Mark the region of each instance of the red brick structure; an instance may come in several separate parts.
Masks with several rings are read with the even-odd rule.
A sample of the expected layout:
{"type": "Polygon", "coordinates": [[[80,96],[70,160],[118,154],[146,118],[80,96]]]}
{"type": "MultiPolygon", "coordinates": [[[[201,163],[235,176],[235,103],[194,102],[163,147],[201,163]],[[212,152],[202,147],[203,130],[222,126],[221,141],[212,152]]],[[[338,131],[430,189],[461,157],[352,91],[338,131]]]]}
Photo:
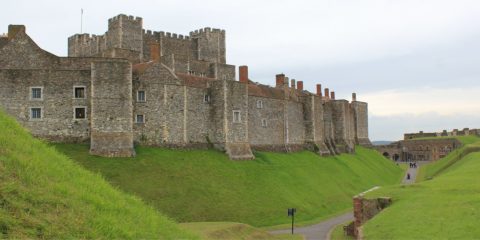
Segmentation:
{"type": "Polygon", "coordinates": [[[248,66],[239,66],[239,81],[242,83],[248,83],[249,80],[248,75],[248,66]]]}

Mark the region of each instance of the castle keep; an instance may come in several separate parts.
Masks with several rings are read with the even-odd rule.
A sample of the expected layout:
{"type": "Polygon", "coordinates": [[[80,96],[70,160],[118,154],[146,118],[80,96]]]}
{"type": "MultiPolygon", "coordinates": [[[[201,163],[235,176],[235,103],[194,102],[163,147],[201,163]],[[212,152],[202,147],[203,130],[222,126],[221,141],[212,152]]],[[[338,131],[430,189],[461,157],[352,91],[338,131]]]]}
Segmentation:
{"type": "Polygon", "coordinates": [[[239,67],[238,81],[235,66],[226,63],[225,30],[206,28],[191,32],[188,36],[144,30],[141,18],[123,15],[119,15],[108,20],[108,31],[103,35],[76,34],[68,39],[68,57],[58,57],[41,49],[26,33],[24,25],[9,25],[7,36],[0,37],[0,106],[38,137],[61,142],[79,142],[90,141],[91,154],[106,156],[135,156],[134,143],[145,145],[175,147],[205,147],[212,146],[226,151],[231,159],[253,159],[252,149],[275,151],[290,151],[308,149],[323,155],[352,152],[357,144],[369,146],[367,103],[357,101],[354,93],[351,101],[335,99],[334,93],[318,84],[315,94],[303,89],[303,82],[290,79],[283,74],[276,75],[276,86],[272,87],[256,83],[249,79],[247,66],[239,67]]]}

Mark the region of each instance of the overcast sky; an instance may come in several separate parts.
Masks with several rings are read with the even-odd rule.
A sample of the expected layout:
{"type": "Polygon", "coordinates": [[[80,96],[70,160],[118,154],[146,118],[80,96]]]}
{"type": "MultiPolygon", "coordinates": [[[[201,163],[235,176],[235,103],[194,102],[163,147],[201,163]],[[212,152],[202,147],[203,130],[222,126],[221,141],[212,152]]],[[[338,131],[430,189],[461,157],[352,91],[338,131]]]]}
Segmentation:
{"type": "Polygon", "coordinates": [[[213,0],[135,1],[119,0],[101,1],[97,0],[67,1],[30,1],[17,0],[2,2],[0,21],[3,32],[7,32],[7,24],[25,24],[29,35],[44,49],[61,56],[67,55],[67,37],[80,31],[80,8],[84,9],[83,31],[88,33],[103,34],[107,29],[107,19],[120,13],[144,17],[144,29],[174,32],[187,35],[190,31],[208,26],[225,29],[227,34],[227,63],[249,66],[250,79],[273,86],[275,74],[283,72],[291,78],[304,81],[306,90],[314,91],[315,84],[319,83],[334,90],[338,97],[349,99],[352,92],[357,92],[358,100],[369,102],[370,136],[371,140],[398,140],[404,132],[429,131],[467,127],[480,129],[480,44],[480,1],[468,0],[335,0],[289,1],[285,0],[265,1],[254,0],[240,1],[213,0]]]}

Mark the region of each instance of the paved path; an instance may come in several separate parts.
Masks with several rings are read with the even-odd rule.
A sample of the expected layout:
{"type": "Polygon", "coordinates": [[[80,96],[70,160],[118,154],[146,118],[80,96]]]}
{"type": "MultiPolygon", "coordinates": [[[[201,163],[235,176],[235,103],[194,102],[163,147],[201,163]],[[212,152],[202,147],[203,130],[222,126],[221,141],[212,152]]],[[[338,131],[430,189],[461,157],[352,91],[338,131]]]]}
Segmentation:
{"type": "MultiPolygon", "coordinates": [[[[336,226],[351,220],[353,220],[353,212],[349,212],[344,214],[324,221],[317,224],[303,227],[296,227],[294,233],[296,234],[300,234],[304,235],[306,240],[327,240],[329,232],[336,226]]],[[[419,162],[417,164],[417,168],[408,168],[404,178],[402,182],[404,184],[414,184],[420,166],[429,162],[425,161],[419,162]],[[410,174],[410,179],[407,179],[407,174],[410,174]]],[[[275,234],[280,234],[291,233],[291,229],[280,230],[270,231],[270,233],[275,234]]],[[[371,189],[372,191],[378,187],[371,189]]]]}
{"type": "MultiPolygon", "coordinates": [[[[296,227],[294,231],[295,234],[300,234],[304,235],[306,240],[326,240],[329,232],[333,228],[338,225],[346,222],[353,219],[353,213],[349,212],[342,215],[329,219],[317,224],[303,227],[296,227]]],[[[291,233],[291,229],[287,229],[281,230],[270,231],[270,233],[275,234],[280,234],[291,233]]]]}
{"type": "MultiPolygon", "coordinates": [[[[429,162],[427,161],[418,161],[417,164],[417,168],[408,168],[405,174],[404,178],[402,182],[404,184],[411,184],[415,183],[418,171],[418,170],[420,167],[420,166],[425,164],[429,162]],[[410,174],[410,179],[407,179],[407,175],[410,174]]],[[[407,166],[409,166],[409,163],[407,163],[407,166]]]]}

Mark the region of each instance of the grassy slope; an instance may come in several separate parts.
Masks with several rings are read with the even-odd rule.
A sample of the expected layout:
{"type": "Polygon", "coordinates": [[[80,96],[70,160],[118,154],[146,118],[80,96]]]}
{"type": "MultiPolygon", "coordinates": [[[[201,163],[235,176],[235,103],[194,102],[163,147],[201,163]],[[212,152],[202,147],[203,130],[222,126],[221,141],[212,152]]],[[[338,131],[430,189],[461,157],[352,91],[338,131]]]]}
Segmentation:
{"type": "Polygon", "coordinates": [[[256,239],[285,240],[301,240],[304,238],[302,236],[297,234],[293,235],[289,234],[275,235],[269,234],[267,231],[252,227],[252,226],[240,223],[226,222],[197,222],[195,223],[182,223],[181,226],[191,231],[200,235],[206,239],[216,240],[231,239],[229,240],[238,239],[256,239]]]}
{"type": "Polygon", "coordinates": [[[114,185],[130,193],[134,193],[175,219],[182,222],[226,221],[241,222],[256,226],[270,226],[289,222],[286,212],[287,208],[296,207],[298,212],[296,218],[298,222],[312,220],[343,211],[351,207],[351,196],[377,185],[385,185],[397,183],[403,174],[403,170],[374,151],[359,147],[357,154],[322,158],[310,152],[303,152],[287,154],[275,153],[257,153],[255,161],[231,161],[222,153],[211,150],[176,150],[142,147],[137,148],[137,157],[128,159],[98,157],[88,155],[88,145],[57,144],[56,148],[65,153],[87,168],[95,172],[99,172],[114,185]]]}
{"type": "Polygon", "coordinates": [[[168,239],[177,238],[196,238],[165,217],[161,216],[155,209],[146,205],[136,198],[116,190],[100,177],[87,171],[57,151],[38,140],[34,139],[13,120],[0,111],[0,238],[40,238],[53,239],[80,238],[102,238],[106,239],[123,238],[146,238],[153,239],[164,238],[168,239]]]}
{"type": "Polygon", "coordinates": [[[351,223],[351,221],[349,221],[344,223],[343,223],[336,226],[334,228],[332,231],[330,236],[331,240],[353,240],[356,239],[350,236],[346,236],[343,229],[344,227],[345,226],[351,223]]]}
{"type": "MultiPolygon", "coordinates": [[[[394,204],[372,219],[364,227],[365,237],[369,239],[416,239],[420,238],[435,239],[480,239],[480,229],[476,227],[480,214],[480,187],[479,183],[480,161],[480,152],[469,154],[457,161],[431,180],[408,186],[400,186],[388,187],[369,194],[369,197],[382,196],[391,196],[394,200],[394,204]]],[[[460,154],[473,145],[479,145],[475,141],[458,153],[452,153],[452,155],[460,154]]],[[[446,165],[440,162],[432,164],[432,169],[441,169],[434,164],[446,165]]],[[[441,161],[451,162],[452,156],[441,161]]]]}
{"type": "Polygon", "coordinates": [[[471,152],[480,150],[480,138],[476,136],[458,136],[454,138],[456,138],[462,142],[463,146],[460,148],[455,150],[449,154],[445,157],[437,161],[427,165],[423,166],[420,170],[418,176],[416,180],[418,182],[431,178],[438,174],[447,169],[458,161],[467,154],[471,152]]]}

